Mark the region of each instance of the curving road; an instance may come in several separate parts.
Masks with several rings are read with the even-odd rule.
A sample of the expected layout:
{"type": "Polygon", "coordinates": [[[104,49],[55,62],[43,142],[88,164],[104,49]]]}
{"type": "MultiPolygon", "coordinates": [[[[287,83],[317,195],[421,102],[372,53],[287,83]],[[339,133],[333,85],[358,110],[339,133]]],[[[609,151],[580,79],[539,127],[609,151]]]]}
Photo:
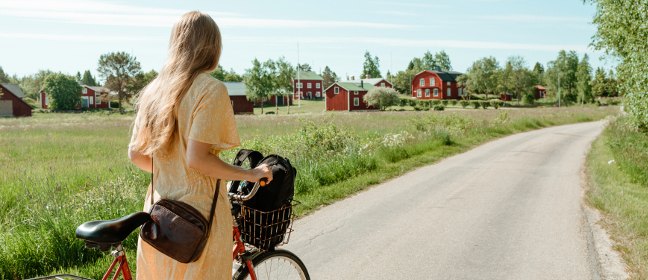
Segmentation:
{"type": "Polygon", "coordinates": [[[313,279],[570,279],[599,279],[595,258],[588,245],[589,231],[582,208],[581,169],[590,144],[603,129],[604,121],[547,128],[514,135],[490,142],[467,152],[444,160],[436,164],[423,167],[317,211],[297,221],[290,242],[286,247],[300,256],[306,264],[313,279]]]}

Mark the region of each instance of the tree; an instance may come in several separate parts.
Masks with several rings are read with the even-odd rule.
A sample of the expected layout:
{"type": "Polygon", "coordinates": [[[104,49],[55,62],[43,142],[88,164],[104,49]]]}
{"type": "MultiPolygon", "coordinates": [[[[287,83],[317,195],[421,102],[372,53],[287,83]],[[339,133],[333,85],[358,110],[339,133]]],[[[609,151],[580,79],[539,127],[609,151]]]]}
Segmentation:
{"type": "Polygon", "coordinates": [[[325,66],[323,73],[322,71],[323,84],[323,88],[326,89],[327,88],[338,80],[337,74],[331,70],[328,66],[325,66]]]}
{"type": "Polygon", "coordinates": [[[211,76],[221,81],[226,82],[239,82],[243,81],[243,77],[237,74],[234,70],[235,69],[230,69],[230,71],[226,71],[220,64],[219,66],[217,66],[215,70],[210,73],[211,76]]]}
{"type": "Polygon", "coordinates": [[[133,80],[135,76],[141,73],[141,68],[140,64],[135,57],[125,52],[114,52],[101,55],[99,61],[98,71],[101,78],[105,80],[104,86],[112,91],[117,92],[118,96],[119,108],[123,111],[122,101],[130,99],[137,91],[132,91],[133,87],[128,85],[133,85],[133,80]]]}
{"type": "Polygon", "coordinates": [[[312,67],[309,64],[305,63],[303,64],[299,64],[297,65],[297,69],[299,69],[299,71],[308,72],[312,71],[312,67]]]}
{"type": "Polygon", "coordinates": [[[592,96],[596,97],[607,97],[608,95],[607,88],[608,84],[605,72],[605,71],[600,67],[596,69],[595,73],[594,78],[591,83],[592,96]]]}
{"type": "Polygon", "coordinates": [[[485,94],[487,99],[489,94],[497,94],[498,88],[498,71],[500,70],[500,66],[495,58],[491,56],[480,59],[474,62],[465,75],[464,81],[467,91],[471,93],[485,94]]]}
{"type": "Polygon", "coordinates": [[[520,103],[522,97],[532,93],[533,81],[533,75],[531,71],[527,69],[525,60],[519,56],[512,56],[507,59],[506,65],[500,76],[499,89],[503,92],[511,93],[520,103]]]}
{"type": "Polygon", "coordinates": [[[621,62],[617,68],[618,76],[623,78],[618,87],[621,91],[633,96],[627,100],[628,110],[635,125],[640,128],[648,129],[648,116],[645,112],[645,106],[648,102],[648,80],[645,75],[648,71],[648,52],[644,51],[648,48],[648,28],[644,27],[648,19],[648,0],[625,1],[609,0],[588,0],[596,5],[597,11],[593,21],[597,26],[597,31],[594,38],[594,47],[600,50],[604,49],[607,53],[619,58],[621,62]]]}
{"type": "Polygon", "coordinates": [[[435,57],[435,59],[436,65],[440,72],[441,71],[448,71],[452,70],[450,58],[445,51],[441,51],[436,53],[434,57],[435,57]]]}
{"type": "Polygon", "coordinates": [[[269,95],[275,91],[275,82],[273,81],[276,71],[275,63],[271,60],[261,63],[256,57],[252,62],[252,68],[246,70],[246,73],[244,77],[244,82],[247,88],[246,94],[248,99],[261,102],[261,113],[263,113],[264,102],[269,96],[269,95]]]}
{"type": "Polygon", "coordinates": [[[78,70],[75,77],[77,81],[77,82],[81,82],[82,78],[82,77],[79,71],[78,70]]]}
{"type": "Polygon", "coordinates": [[[361,79],[368,78],[366,77],[376,78],[381,77],[381,74],[379,68],[379,59],[376,55],[372,58],[371,54],[367,51],[364,53],[365,60],[363,64],[363,70],[361,75],[361,79]]]}
{"type": "Polygon", "coordinates": [[[81,97],[81,87],[73,76],[69,76],[59,73],[49,75],[45,80],[44,85],[44,90],[50,95],[51,99],[50,105],[53,110],[73,110],[79,105],[81,97]]]}
{"type": "Polygon", "coordinates": [[[551,61],[547,65],[547,69],[544,75],[544,80],[547,87],[548,94],[557,97],[560,103],[563,100],[572,101],[576,101],[577,97],[576,90],[576,74],[578,66],[578,57],[575,51],[568,52],[561,50],[555,60],[551,61]]]}
{"type": "Polygon", "coordinates": [[[536,62],[534,66],[532,71],[533,75],[534,83],[537,84],[541,84],[543,81],[543,77],[545,70],[541,63],[537,62],[536,62]]]}
{"type": "Polygon", "coordinates": [[[395,90],[391,88],[381,87],[374,87],[365,94],[363,98],[364,102],[371,106],[377,106],[381,110],[385,110],[388,106],[398,105],[400,100],[398,94],[395,90]]]}
{"type": "Polygon", "coordinates": [[[10,82],[10,78],[9,77],[4,71],[2,67],[0,65],[0,83],[6,83],[10,82]]]}
{"type": "Polygon", "coordinates": [[[149,72],[141,72],[136,74],[131,80],[126,89],[130,92],[136,93],[137,94],[152,81],[157,77],[158,73],[154,70],[150,70],[149,72]]]}
{"type": "Polygon", "coordinates": [[[97,86],[98,84],[95,79],[92,75],[90,71],[91,70],[86,70],[83,74],[82,78],[80,79],[80,83],[83,85],[93,86],[97,86]]]}
{"type": "Polygon", "coordinates": [[[593,101],[591,86],[591,79],[592,81],[591,72],[591,67],[589,63],[587,54],[585,54],[582,59],[577,68],[576,79],[577,77],[577,90],[578,102],[582,104],[587,102],[588,103],[593,101]]]}
{"type": "MultiPolygon", "coordinates": [[[[290,95],[293,91],[293,84],[292,80],[296,75],[296,69],[290,63],[286,61],[285,57],[281,57],[274,63],[275,65],[276,71],[274,79],[274,89],[275,87],[274,95],[278,97],[278,96],[282,96],[290,95]]],[[[288,114],[290,109],[290,99],[287,104],[288,106],[288,114]]],[[[278,106],[278,101],[275,104],[278,106]]],[[[277,106],[277,113],[279,108],[277,106]]]]}
{"type": "Polygon", "coordinates": [[[394,89],[398,92],[402,94],[411,94],[411,82],[414,76],[418,73],[417,70],[411,69],[403,71],[399,71],[390,81],[393,85],[394,89]]]}
{"type": "Polygon", "coordinates": [[[25,76],[20,80],[20,86],[25,93],[26,96],[35,99],[39,99],[39,92],[44,88],[44,84],[46,79],[49,75],[54,74],[54,72],[47,70],[39,70],[36,74],[25,76]]]}

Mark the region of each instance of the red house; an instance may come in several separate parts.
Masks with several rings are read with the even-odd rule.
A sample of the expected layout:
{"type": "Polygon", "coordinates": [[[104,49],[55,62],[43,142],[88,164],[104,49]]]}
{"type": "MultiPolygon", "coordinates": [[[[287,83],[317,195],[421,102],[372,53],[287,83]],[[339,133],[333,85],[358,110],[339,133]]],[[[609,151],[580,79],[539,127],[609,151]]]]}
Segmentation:
{"type": "Polygon", "coordinates": [[[328,87],[325,91],[326,101],[326,111],[346,111],[369,110],[374,110],[379,109],[367,105],[363,100],[364,95],[375,86],[365,83],[361,80],[360,82],[337,82],[328,87]]]}
{"type": "Polygon", "coordinates": [[[246,96],[246,88],[244,82],[222,82],[228,90],[228,94],[235,114],[253,114],[254,105],[253,102],[249,101],[246,96]]]}
{"type": "Polygon", "coordinates": [[[545,98],[546,94],[546,88],[540,85],[536,85],[535,87],[534,85],[534,95],[535,99],[545,98]]]}
{"type": "Polygon", "coordinates": [[[24,94],[18,85],[6,83],[2,83],[0,86],[0,116],[26,117],[32,115],[32,108],[23,100],[24,94]]]}
{"type": "Polygon", "coordinates": [[[362,79],[363,83],[368,84],[370,84],[376,87],[382,87],[393,88],[393,87],[392,83],[382,78],[368,78],[366,79],[362,79]]]}
{"type": "Polygon", "coordinates": [[[464,93],[463,87],[459,87],[457,84],[456,78],[463,73],[451,71],[447,72],[425,70],[415,75],[412,81],[411,88],[412,86],[412,96],[418,99],[460,99],[464,93]]]}
{"type": "MultiPolygon", "coordinates": [[[[81,108],[86,109],[91,109],[110,108],[110,92],[107,88],[96,86],[92,86],[82,85],[81,96],[81,108]]],[[[40,90],[41,107],[44,109],[48,109],[49,105],[49,98],[47,94],[44,90],[40,90]]]]}
{"type": "Polygon", "coordinates": [[[321,99],[323,96],[323,78],[319,75],[314,72],[310,71],[303,72],[298,72],[298,76],[293,79],[293,95],[295,99],[301,98],[302,99],[321,99]]]}

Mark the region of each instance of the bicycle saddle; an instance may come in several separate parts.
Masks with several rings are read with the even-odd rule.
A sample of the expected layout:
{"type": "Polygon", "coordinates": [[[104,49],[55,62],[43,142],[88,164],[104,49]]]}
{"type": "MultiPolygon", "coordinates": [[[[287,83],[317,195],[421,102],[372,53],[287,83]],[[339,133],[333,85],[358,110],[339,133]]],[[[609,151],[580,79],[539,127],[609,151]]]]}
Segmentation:
{"type": "Polygon", "coordinates": [[[76,237],[85,241],[88,247],[96,247],[102,250],[106,250],[110,248],[110,246],[121,243],[131,232],[141,225],[150,220],[150,215],[146,212],[138,212],[120,218],[109,220],[103,220],[91,221],[81,224],[76,230],[76,237]]]}

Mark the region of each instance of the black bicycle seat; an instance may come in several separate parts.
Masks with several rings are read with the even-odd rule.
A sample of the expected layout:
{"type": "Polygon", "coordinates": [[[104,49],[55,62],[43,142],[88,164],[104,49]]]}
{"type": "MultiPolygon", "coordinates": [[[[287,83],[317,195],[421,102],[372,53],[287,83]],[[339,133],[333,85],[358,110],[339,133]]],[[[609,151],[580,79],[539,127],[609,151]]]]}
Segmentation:
{"type": "Polygon", "coordinates": [[[76,237],[85,240],[90,247],[98,247],[103,250],[107,246],[120,243],[134,230],[138,227],[151,219],[149,213],[145,212],[138,212],[120,218],[109,220],[103,220],[91,221],[81,224],[76,230],[76,237]]]}

